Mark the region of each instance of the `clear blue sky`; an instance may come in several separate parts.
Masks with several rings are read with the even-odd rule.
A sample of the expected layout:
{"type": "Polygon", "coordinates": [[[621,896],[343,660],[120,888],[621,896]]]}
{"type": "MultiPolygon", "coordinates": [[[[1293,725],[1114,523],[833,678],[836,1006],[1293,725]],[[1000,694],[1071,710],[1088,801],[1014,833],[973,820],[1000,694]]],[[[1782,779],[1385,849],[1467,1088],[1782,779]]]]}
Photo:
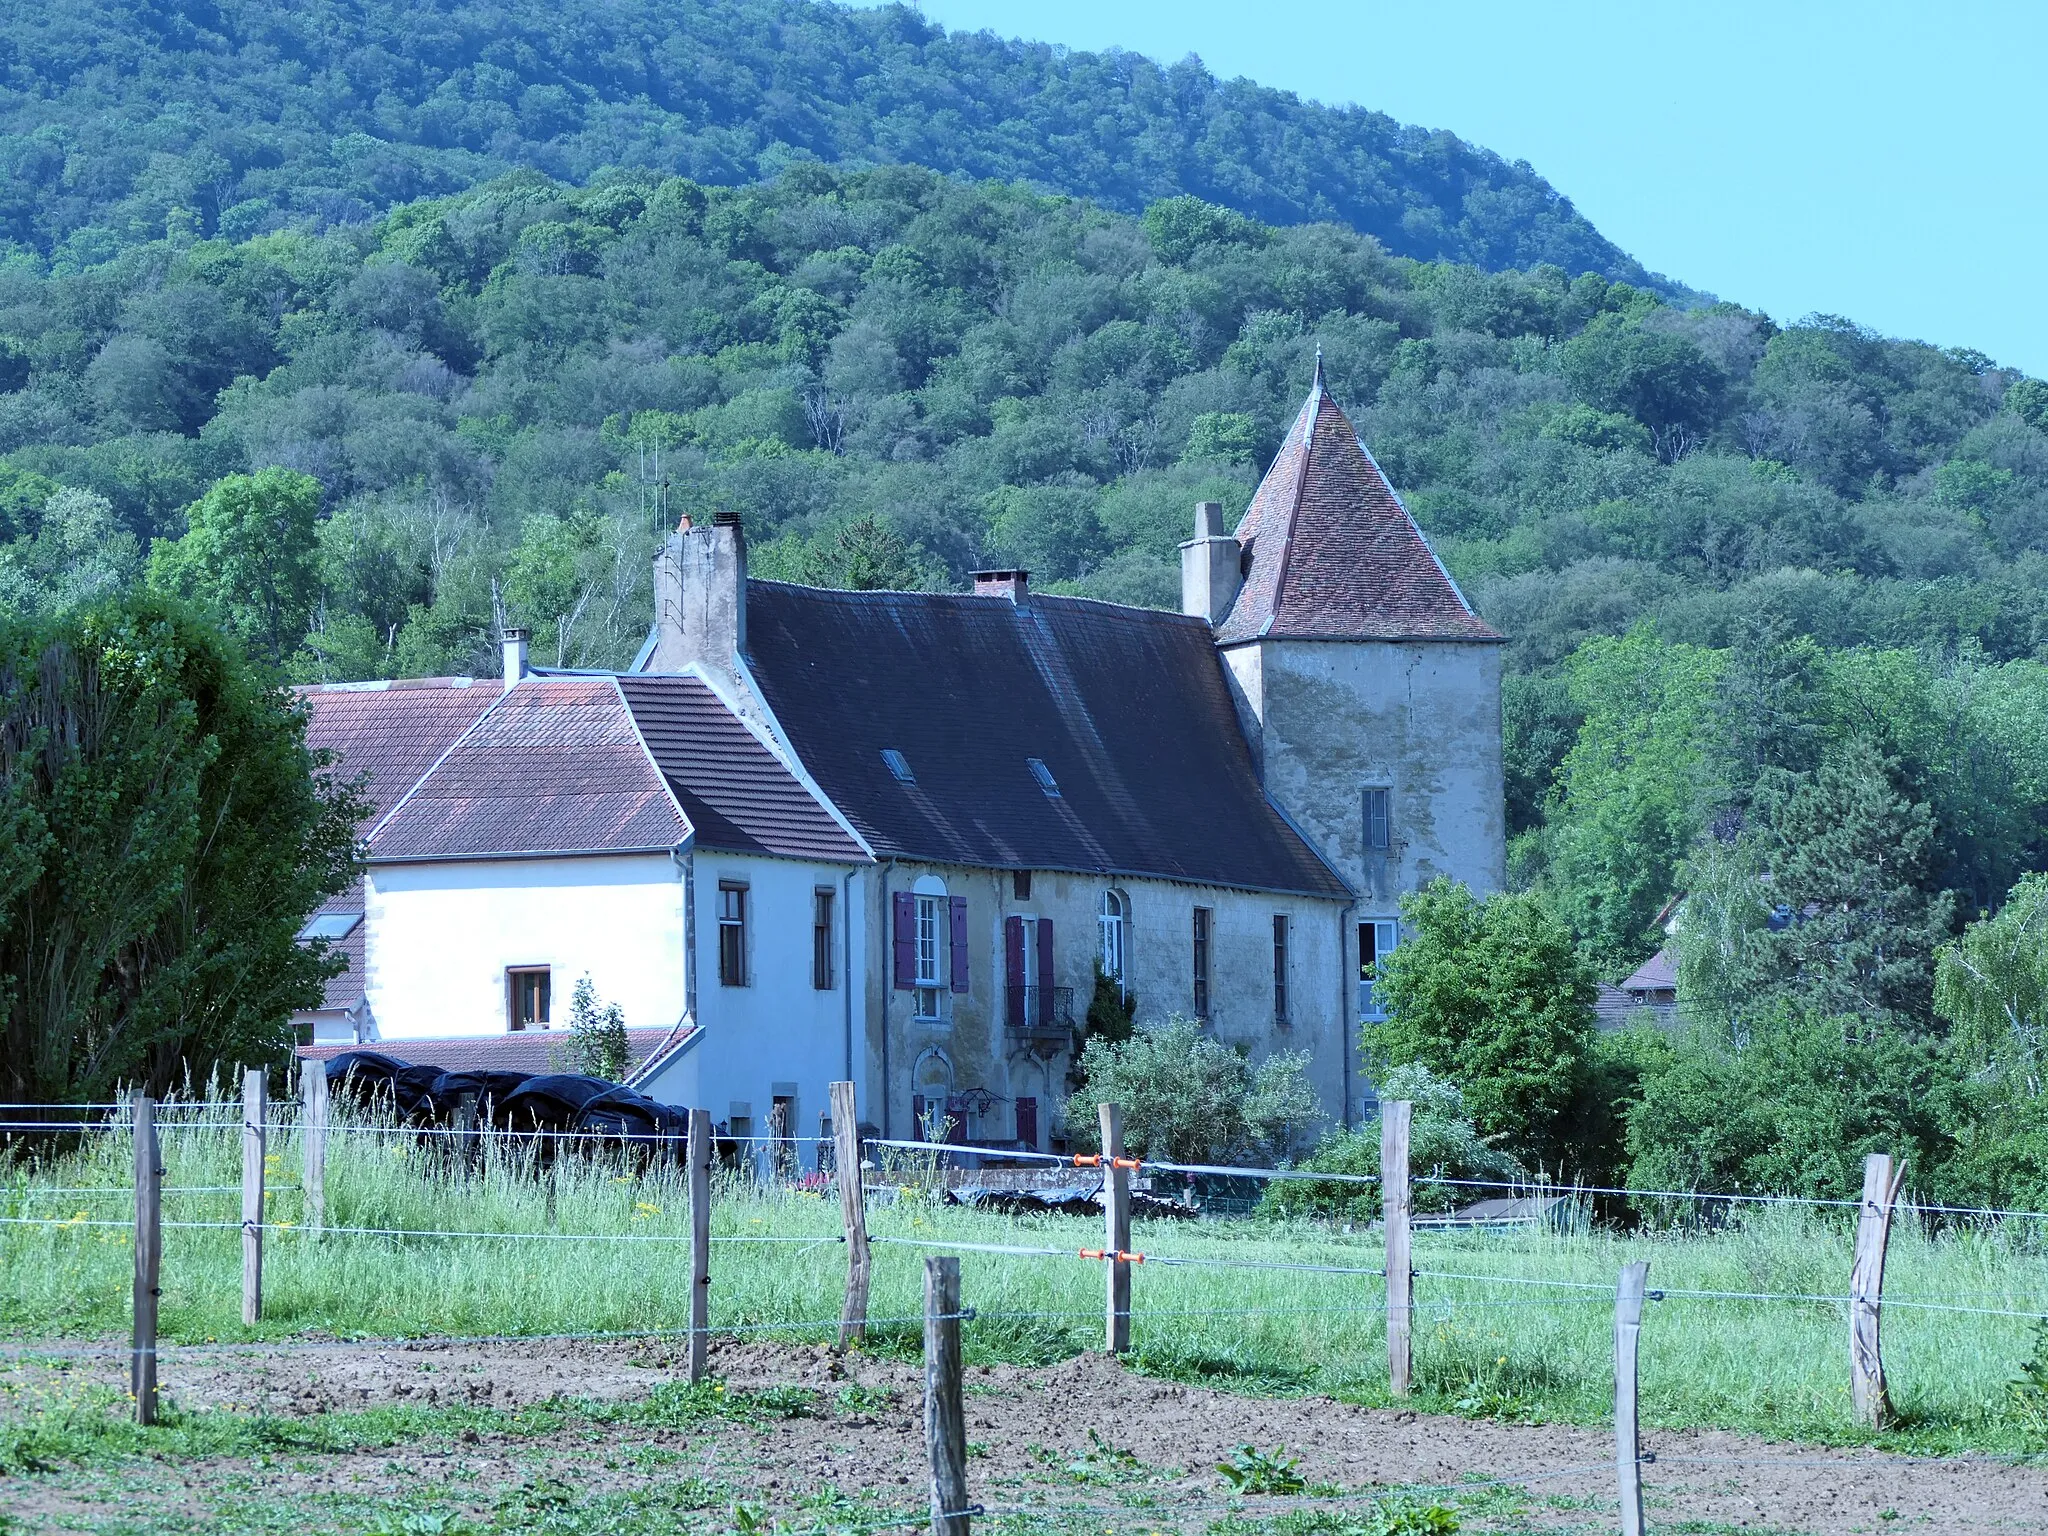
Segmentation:
{"type": "Polygon", "coordinates": [[[1609,237],[1653,270],[1788,321],[1815,311],[1844,314],[1884,333],[1974,349],[2048,377],[2048,3],[1930,0],[1923,3],[1723,0],[1712,6],[1646,0],[1384,5],[1373,0],[1251,5],[1210,0],[924,0],[923,13],[944,25],[1098,49],[1116,44],[1169,62],[1194,52],[1220,77],[1244,76],[1327,103],[1358,103],[1528,161],[1609,237]]]}

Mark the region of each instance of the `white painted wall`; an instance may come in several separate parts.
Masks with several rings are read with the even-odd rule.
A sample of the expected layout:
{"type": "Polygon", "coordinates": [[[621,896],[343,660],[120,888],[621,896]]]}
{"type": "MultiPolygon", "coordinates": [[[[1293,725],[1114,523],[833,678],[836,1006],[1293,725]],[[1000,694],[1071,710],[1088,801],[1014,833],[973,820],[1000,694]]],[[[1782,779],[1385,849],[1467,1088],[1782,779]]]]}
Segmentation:
{"type": "MultiPolygon", "coordinates": [[[[852,975],[847,964],[846,923],[848,899],[858,905],[858,884],[850,899],[842,866],[701,850],[692,855],[696,906],[697,1008],[706,1036],[693,1050],[696,1102],[709,1109],[715,1123],[728,1124],[737,1112],[750,1116],[754,1135],[765,1136],[775,1094],[793,1092],[796,1100],[790,1130],[800,1138],[820,1135],[820,1116],[830,1114],[829,1084],[846,1076],[848,999],[862,987],[866,924],[855,910],[852,975]],[[748,886],[747,985],[730,986],[720,982],[718,938],[720,880],[743,880],[748,886]],[[834,892],[832,986],[824,991],[813,986],[813,899],[821,886],[834,892]]],[[[816,1146],[802,1142],[798,1148],[804,1166],[815,1165],[816,1146]]],[[[678,1081],[687,1081],[691,1068],[682,1067],[678,1081]]]]}
{"type": "Polygon", "coordinates": [[[685,1001],[684,880],[673,858],[665,854],[381,864],[372,866],[366,878],[366,994],[381,1040],[505,1034],[509,1023],[506,972],[510,966],[551,966],[553,1027],[565,1030],[574,983],[588,972],[602,1000],[619,1004],[630,1027],[670,1027],[682,1016],[685,1001]]]}

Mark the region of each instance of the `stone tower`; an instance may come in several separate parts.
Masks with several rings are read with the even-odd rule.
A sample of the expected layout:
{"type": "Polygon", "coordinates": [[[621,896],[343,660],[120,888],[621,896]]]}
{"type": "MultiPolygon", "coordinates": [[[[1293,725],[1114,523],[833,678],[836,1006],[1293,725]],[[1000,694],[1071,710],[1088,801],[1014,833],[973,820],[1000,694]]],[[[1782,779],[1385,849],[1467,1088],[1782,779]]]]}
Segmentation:
{"type": "MultiPolygon", "coordinates": [[[[1358,894],[1346,947],[1367,982],[1375,955],[1394,940],[1399,896],[1442,873],[1483,894],[1498,888],[1504,877],[1504,799],[1501,703],[1502,638],[1473,612],[1325,386],[1319,357],[1310,393],[1234,535],[1222,533],[1220,507],[1208,502],[1197,508],[1195,537],[1183,546],[1183,611],[1208,619],[1230,675],[1268,792],[1358,894]]],[[[1359,993],[1359,1010],[1374,1012],[1369,987],[1359,993]]]]}

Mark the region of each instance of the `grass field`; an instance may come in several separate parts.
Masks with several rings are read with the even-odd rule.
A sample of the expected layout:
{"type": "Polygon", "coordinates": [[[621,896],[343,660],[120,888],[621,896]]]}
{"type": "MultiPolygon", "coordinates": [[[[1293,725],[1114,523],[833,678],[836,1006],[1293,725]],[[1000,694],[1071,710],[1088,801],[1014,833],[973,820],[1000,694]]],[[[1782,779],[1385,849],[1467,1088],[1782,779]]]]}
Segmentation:
{"type": "MultiPolygon", "coordinates": [[[[363,1127],[330,1136],[328,1225],[401,1231],[528,1234],[502,1237],[311,1235],[303,1229],[297,1141],[273,1132],[263,1323],[240,1326],[239,1137],[231,1107],[196,1114],[220,1129],[165,1133],[166,1187],[220,1191],[165,1196],[165,1220],[223,1224],[165,1231],[162,1326],[166,1344],[332,1337],[647,1332],[682,1328],[687,1290],[687,1198],[669,1176],[568,1161],[551,1177],[491,1158],[469,1174],[451,1174],[439,1148],[363,1127]]],[[[1828,1443],[2029,1454],[2048,1449],[2047,1425],[2009,1386],[2036,1349],[2033,1321],[1995,1312],[2048,1313],[2048,1259],[2021,1226],[1925,1233],[1904,1221],[1894,1232],[1886,1280],[1885,1357],[1902,1424],[1879,1439],[1851,1422],[1844,1306],[1836,1300],[1759,1301],[1671,1297],[1650,1305],[1641,1336],[1645,1425],[1731,1428],[1828,1443]],[[1917,1310],[1914,1300],[1983,1312],[1917,1310]]],[[[1770,1207],[1710,1235],[1417,1235],[1416,1406],[1473,1417],[1599,1423],[1611,1409],[1611,1287],[1620,1264],[1647,1257],[1652,1288],[1839,1298],[1848,1286],[1851,1214],[1770,1207]]],[[[1252,1220],[1138,1223],[1135,1244],[1149,1254],[1230,1262],[1214,1267],[1141,1266],[1133,1276],[1135,1364],[1156,1375],[1261,1393],[1319,1392],[1370,1405],[1387,1402],[1382,1283],[1375,1276],[1238,1267],[1258,1263],[1374,1268],[1382,1259],[1378,1235],[1252,1220]]],[[[13,1342],[121,1339],[129,1325],[129,1141],[118,1133],[1,1179],[0,1329],[13,1342]]],[[[824,1340],[840,1306],[845,1262],[835,1196],[725,1182],[714,1197],[714,1236],[713,1260],[712,1323],[776,1338],[824,1340]]],[[[962,1253],[969,1360],[1041,1365],[1100,1346],[1102,1266],[1075,1258],[962,1253]]],[[[1009,1218],[934,1204],[911,1175],[870,1207],[875,1238],[1075,1249],[1100,1245],[1100,1224],[1065,1218],[1009,1218]]],[[[871,1349],[914,1356],[920,1344],[921,1248],[877,1241],[871,1349]]]]}

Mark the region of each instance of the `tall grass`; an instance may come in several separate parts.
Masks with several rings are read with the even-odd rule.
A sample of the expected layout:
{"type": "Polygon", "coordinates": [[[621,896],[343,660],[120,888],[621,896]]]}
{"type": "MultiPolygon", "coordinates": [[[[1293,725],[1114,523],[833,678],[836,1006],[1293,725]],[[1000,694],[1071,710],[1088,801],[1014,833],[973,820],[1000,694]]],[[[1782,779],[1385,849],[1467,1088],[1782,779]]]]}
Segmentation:
{"type": "MultiPolygon", "coordinates": [[[[166,1195],[165,1220],[222,1223],[164,1233],[162,1329],[167,1343],[332,1337],[680,1331],[688,1314],[687,1197],[674,1170],[566,1157],[550,1172],[494,1143],[471,1168],[451,1161],[447,1146],[339,1112],[329,1143],[327,1225],[413,1235],[306,1231],[296,1128],[273,1131],[263,1323],[241,1327],[237,1106],[202,1100],[165,1118],[166,1187],[221,1187],[221,1192],[166,1195]],[[179,1118],[218,1128],[176,1130],[179,1118]]],[[[1848,1289],[1853,1213],[1769,1207],[1711,1234],[1418,1233],[1416,1367],[1422,1405],[1491,1416],[1599,1420],[1612,1404],[1611,1288],[1621,1263],[1648,1257],[1653,1289],[1840,1298],[1848,1289]]],[[[1233,1260],[1232,1267],[1141,1266],[1134,1276],[1134,1354],[1140,1367],[1173,1377],[1265,1391],[1318,1390],[1372,1403],[1387,1401],[1383,1287],[1377,1276],[1233,1267],[1247,1261],[1374,1269],[1382,1259],[1378,1235],[1250,1219],[1138,1223],[1136,1244],[1149,1254],[1233,1260]]],[[[2015,1228],[1929,1231],[1905,1221],[1894,1232],[1886,1279],[1885,1352],[1907,1444],[2029,1452],[2048,1449],[2042,1418],[2009,1390],[2035,1346],[2033,1322],[1995,1312],[2048,1312],[2048,1269],[2015,1228]],[[1985,1311],[1919,1311],[1910,1299],[1985,1311]]],[[[1866,1438],[1850,1420],[1845,1307],[1839,1301],[1702,1299],[1672,1295],[1648,1308],[1642,1339],[1643,1412],[1654,1425],[1721,1425],[1838,1442],[1866,1438]]],[[[0,1330],[16,1340],[120,1337],[129,1322],[131,1141],[117,1129],[0,1176],[0,1216],[31,1219],[0,1223],[0,1330]]],[[[870,1230],[877,1238],[1055,1248],[1056,1257],[962,1253],[971,1358],[1041,1364],[1101,1345],[1104,1288],[1101,1264],[1071,1255],[1101,1243],[1100,1223],[1060,1216],[1004,1216],[943,1206],[913,1169],[871,1197],[870,1230]]],[[[713,1326],[819,1341],[832,1335],[846,1271],[836,1198],[723,1178],[714,1190],[713,1231],[713,1248],[713,1326]]],[[[924,1248],[882,1241],[875,1252],[873,1348],[916,1352],[924,1248]]]]}

